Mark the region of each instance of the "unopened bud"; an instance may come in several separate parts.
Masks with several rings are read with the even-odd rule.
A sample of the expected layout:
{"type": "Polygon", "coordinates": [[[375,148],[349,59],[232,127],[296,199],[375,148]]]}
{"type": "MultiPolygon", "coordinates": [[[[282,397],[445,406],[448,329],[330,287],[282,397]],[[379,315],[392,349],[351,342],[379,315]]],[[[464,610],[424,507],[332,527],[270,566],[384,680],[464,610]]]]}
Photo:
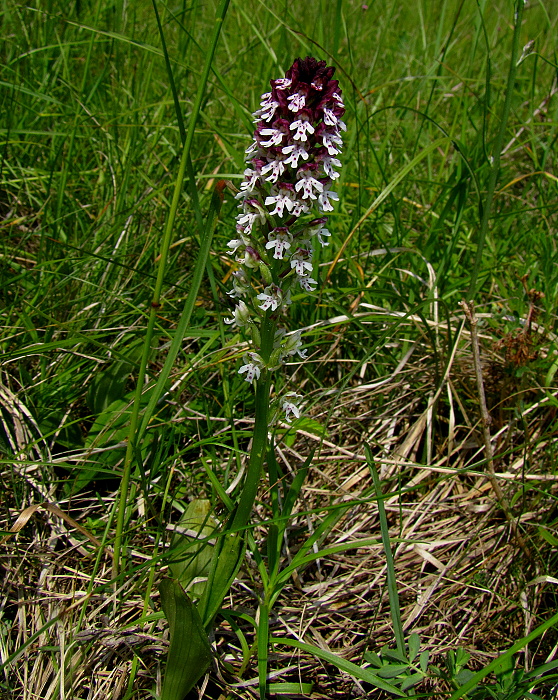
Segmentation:
{"type": "Polygon", "coordinates": [[[250,332],[252,341],[255,347],[261,347],[261,336],[258,328],[256,325],[252,324],[250,327],[250,332]]]}
{"type": "Polygon", "coordinates": [[[282,357],[282,348],[276,348],[272,353],[269,360],[269,368],[273,370],[280,366],[282,357]]]}
{"type": "Polygon", "coordinates": [[[263,279],[267,285],[273,284],[273,280],[270,268],[263,260],[259,260],[259,268],[263,279]]]}

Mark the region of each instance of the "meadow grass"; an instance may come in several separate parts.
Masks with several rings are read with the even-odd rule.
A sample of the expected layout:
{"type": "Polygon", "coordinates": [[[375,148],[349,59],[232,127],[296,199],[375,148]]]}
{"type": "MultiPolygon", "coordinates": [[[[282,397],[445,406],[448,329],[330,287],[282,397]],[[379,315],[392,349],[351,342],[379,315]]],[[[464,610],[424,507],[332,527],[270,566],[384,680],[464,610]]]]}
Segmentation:
{"type": "MultiPolygon", "coordinates": [[[[214,634],[219,666],[212,670],[204,697],[256,698],[258,662],[254,620],[265,574],[267,526],[281,524],[281,589],[264,623],[276,640],[259,668],[270,673],[268,693],[318,698],[389,697],[353,675],[386,645],[400,648],[414,631],[440,671],[415,688],[424,697],[450,697],[465,652],[471,655],[468,668],[479,670],[551,617],[556,608],[556,459],[558,250],[556,244],[557,12],[541,0],[528,0],[514,46],[514,3],[459,0],[388,2],[232,0],[212,57],[209,53],[219,3],[188,0],[167,4],[149,2],[1,2],[0,193],[2,304],[0,392],[3,533],[20,530],[3,541],[0,607],[0,696],[8,698],[148,698],[159,694],[169,638],[157,587],[169,564],[164,553],[192,498],[207,498],[218,520],[238,494],[253,424],[254,398],[237,372],[245,345],[222,321],[230,312],[227,296],[232,261],[225,253],[238,205],[226,189],[205,271],[186,326],[180,326],[199,254],[212,220],[212,198],[219,179],[239,186],[260,94],[300,56],[313,55],[335,65],[347,107],[347,130],[337,210],[330,215],[331,245],[319,253],[321,293],[293,305],[293,328],[304,328],[309,360],[287,367],[289,387],[305,390],[305,417],[276,431],[278,480],[288,485],[314,449],[309,475],[291,514],[282,521],[278,504],[288,493],[262,482],[246,559],[214,634]],[[496,477],[530,555],[519,544],[488,479],[469,330],[459,301],[475,302],[496,477]],[[147,414],[149,391],[136,402],[142,439],[129,443],[130,419],[141,366],[146,367],[140,390],[158,381],[170,351],[176,357],[147,414]],[[395,555],[386,574],[386,527],[395,555]],[[379,491],[383,490],[386,523],[380,528],[379,491]],[[393,614],[394,590],[399,591],[400,623],[393,614]],[[375,463],[382,486],[374,489],[370,463],[375,463]]],[[[554,660],[558,639],[552,626],[516,650],[516,676],[554,660]]],[[[548,680],[540,695],[548,698],[556,681],[548,680]]]]}

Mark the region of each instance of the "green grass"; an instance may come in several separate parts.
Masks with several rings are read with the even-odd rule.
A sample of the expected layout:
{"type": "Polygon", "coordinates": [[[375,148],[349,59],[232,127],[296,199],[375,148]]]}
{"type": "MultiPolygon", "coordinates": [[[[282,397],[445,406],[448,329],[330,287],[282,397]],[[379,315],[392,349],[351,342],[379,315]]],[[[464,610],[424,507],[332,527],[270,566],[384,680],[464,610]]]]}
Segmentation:
{"type": "MultiPolygon", "coordinates": [[[[251,434],[255,398],[236,371],[243,347],[225,325],[230,258],[225,253],[238,203],[226,192],[204,278],[184,338],[180,323],[219,178],[239,183],[259,97],[297,56],[316,55],[336,66],[348,111],[339,205],[330,217],[331,245],[320,252],[320,293],[292,306],[292,328],[308,328],[309,362],[286,369],[290,386],[305,393],[307,418],[293,432],[279,431],[278,475],[288,483],[313,447],[317,447],[309,480],[289,518],[281,567],[300,549],[300,591],[290,579],[269,615],[269,636],[311,642],[362,665],[364,651],[380,649],[375,637],[392,646],[374,489],[366,468],[363,441],[369,443],[388,494],[387,510],[404,621],[431,580],[414,589],[416,580],[438,570],[418,553],[405,574],[407,550],[430,535],[408,514],[415,509],[456,508],[424,516],[434,533],[455,515],[469,539],[461,550],[427,549],[451,568],[414,624],[437,664],[448,649],[467,648],[475,671],[548,619],[556,604],[552,581],[533,583],[556,569],[556,308],[558,301],[557,198],[557,14],[549,4],[534,0],[525,5],[511,92],[506,95],[513,41],[513,3],[465,0],[361,2],[317,0],[306,2],[231,1],[206,83],[202,80],[219,3],[190,0],[157,5],[169,59],[168,66],[152,2],[2,2],[0,6],[0,258],[1,292],[0,448],[4,486],[1,502],[2,532],[31,504],[54,503],[112,548],[120,512],[123,556],[114,600],[110,557],[65,522],[39,509],[18,534],[3,544],[0,562],[6,573],[0,596],[0,665],[22,650],[29,654],[1,669],[0,688],[8,697],[84,698],[120,682],[120,697],[148,697],[164,664],[163,626],[156,586],[166,563],[167,525],[177,523],[192,498],[207,497],[219,518],[239,492],[238,476],[251,434]],[[458,302],[470,294],[478,311],[497,472],[517,476],[501,480],[536,562],[523,561],[486,486],[468,334],[458,302]],[[289,614],[313,602],[306,590],[340,574],[344,570],[361,608],[355,623],[332,616],[331,629],[345,631],[325,642],[298,629],[289,614]],[[144,353],[147,382],[157,382],[171,347],[177,354],[141,444],[130,449],[131,485],[121,490],[131,406],[144,353]],[[82,630],[139,625],[157,648],[140,658],[124,645],[116,656],[94,641],[78,644],[74,635],[82,630]],[[361,536],[376,539],[378,562],[369,566],[373,588],[363,594],[359,561],[369,553],[316,555],[323,549],[361,536]],[[463,605],[479,617],[463,628],[449,601],[457,595],[448,581],[458,579],[464,591],[489,590],[481,606],[465,597],[463,605]],[[325,518],[332,526],[313,541],[316,563],[304,547],[325,518]],[[177,180],[189,129],[191,134],[183,186],[177,180]],[[92,596],[58,620],[53,617],[85,595],[92,596]],[[498,551],[506,573],[490,562],[491,551],[498,551]],[[171,247],[158,263],[165,230],[171,247]],[[150,313],[154,338],[145,347],[150,313]],[[175,191],[176,218],[169,216],[175,191]]],[[[258,676],[254,618],[267,558],[254,554],[233,594],[228,622],[217,634],[224,688],[258,676]]],[[[300,665],[277,681],[314,683],[314,697],[352,697],[353,687],[311,659],[270,648],[269,670],[300,665]]],[[[278,526],[281,492],[263,483],[255,520],[278,526]]],[[[548,659],[557,635],[552,630],[517,661],[528,670],[548,659]]],[[[265,547],[264,525],[253,530],[254,545],[265,547]]],[[[444,678],[435,691],[449,698],[444,678]]],[[[236,697],[252,697],[246,688],[238,688],[236,697]]]]}

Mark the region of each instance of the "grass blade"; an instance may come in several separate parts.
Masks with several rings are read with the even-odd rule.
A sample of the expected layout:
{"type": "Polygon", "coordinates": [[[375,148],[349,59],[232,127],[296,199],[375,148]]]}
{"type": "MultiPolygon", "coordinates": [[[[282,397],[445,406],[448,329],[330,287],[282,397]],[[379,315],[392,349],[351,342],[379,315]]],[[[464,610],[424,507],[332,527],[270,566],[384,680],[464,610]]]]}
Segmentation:
{"type": "Polygon", "coordinates": [[[340,670],[358,679],[399,697],[408,697],[407,694],[380,678],[369,669],[361,667],[333,653],[306,643],[286,638],[271,638],[270,643],[291,646],[311,654],[322,660],[335,666],[340,670]]]}
{"type": "Polygon", "coordinates": [[[373,480],[376,493],[378,508],[382,541],[386,558],[387,576],[387,582],[391,613],[392,621],[398,652],[405,657],[405,645],[404,636],[401,618],[394,561],[389,538],[389,531],[378,474],[373,459],[371,451],[368,445],[365,445],[366,456],[373,480]]]}

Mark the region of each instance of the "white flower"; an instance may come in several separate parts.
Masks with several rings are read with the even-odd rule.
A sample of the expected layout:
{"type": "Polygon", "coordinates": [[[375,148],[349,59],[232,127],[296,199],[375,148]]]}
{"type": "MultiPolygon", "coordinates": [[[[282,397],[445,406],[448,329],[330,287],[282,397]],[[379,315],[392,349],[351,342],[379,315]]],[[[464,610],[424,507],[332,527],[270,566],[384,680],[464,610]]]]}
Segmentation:
{"type": "Polygon", "coordinates": [[[300,200],[296,200],[295,204],[291,213],[292,213],[293,216],[298,217],[303,213],[309,212],[309,208],[306,203],[300,200]]]}
{"type": "Polygon", "coordinates": [[[322,238],[322,236],[327,236],[327,237],[331,236],[331,234],[328,229],[324,228],[321,228],[316,234],[318,239],[320,243],[323,247],[329,245],[329,241],[322,238]]]}
{"type": "Polygon", "coordinates": [[[290,259],[291,269],[294,269],[298,276],[305,276],[313,271],[313,267],[310,261],[310,251],[300,246],[290,259]]]}
{"type": "Polygon", "coordinates": [[[329,200],[339,201],[339,198],[336,192],[329,191],[330,183],[324,186],[323,192],[319,195],[318,200],[318,206],[322,212],[329,211],[333,211],[333,206],[329,200]]]}
{"type": "Polygon", "coordinates": [[[326,125],[335,126],[337,125],[339,120],[337,118],[332,110],[327,108],[324,108],[323,113],[324,111],[324,122],[326,125]]]}
{"type": "Polygon", "coordinates": [[[262,101],[260,102],[261,108],[252,114],[258,122],[259,118],[267,122],[270,121],[273,117],[277,108],[280,106],[278,102],[272,99],[272,93],[265,93],[262,97],[262,101]]]}
{"type": "Polygon", "coordinates": [[[275,209],[269,213],[273,215],[277,214],[280,218],[283,216],[284,207],[291,213],[295,204],[294,193],[289,190],[288,188],[280,187],[279,192],[274,195],[266,197],[265,203],[266,207],[275,204],[275,209]]]}
{"type": "MultiPolygon", "coordinates": [[[[314,194],[314,189],[319,193],[323,191],[323,184],[318,180],[314,178],[310,170],[299,170],[297,174],[301,176],[294,187],[298,193],[302,188],[303,192],[302,198],[305,199],[309,198],[312,199],[316,199],[316,194],[314,194]]],[[[306,168],[310,166],[302,166],[306,168]]]]}
{"type": "Polygon", "coordinates": [[[281,404],[281,408],[285,411],[285,415],[286,421],[290,423],[292,419],[290,416],[292,415],[296,418],[300,418],[300,410],[298,405],[303,397],[295,392],[289,392],[283,397],[281,404]]]}
{"type": "Polygon", "coordinates": [[[333,95],[332,95],[334,99],[340,107],[344,108],[345,106],[341,97],[338,93],[333,93],[333,95]]]}
{"type": "Polygon", "coordinates": [[[270,309],[274,311],[281,306],[283,299],[282,293],[280,288],[274,285],[270,285],[264,289],[264,292],[259,294],[256,298],[262,302],[258,307],[264,311],[270,309]]]}
{"type": "Polygon", "coordinates": [[[254,379],[258,380],[261,374],[261,370],[264,366],[264,363],[261,357],[256,353],[251,352],[244,355],[244,362],[247,363],[239,369],[239,374],[246,373],[245,380],[250,383],[253,383],[254,379]]]}
{"type": "Polygon", "coordinates": [[[292,95],[287,98],[290,103],[288,106],[289,110],[294,111],[292,112],[297,112],[305,106],[305,94],[297,93],[292,95]]]}
{"type": "Polygon", "coordinates": [[[245,155],[245,160],[251,160],[252,158],[252,154],[257,151],[259,147],[256,141],[253,141],[251,144],[245,151],[246,157],[245,155]]]}
{"type": "Polygon", "coordinates": [[[235,196],[242,196],[253,192],[255,188],[258,183],[259,177],[259,173],[255,170],[248,168],[244,171],[244,180],[239,187],[242,192],[235,196]]]}
{"type": "Polygon", "coordinates": [[[312,237],[316,236],[323,247],[329,245],[328,241],[323,239],[322,236],[328,237],[332,235],[325,227],[324,229],[324,224],[327,223],[327,217],[321,217],[311,222],[307,230],[306,234],[312,237]]]}
{"type": "Polygon", "coordinates": [[[292,82],[292,80],[287,78],[281,78],[283,79],[278,79],[274,81],[275,85],[275,89],[282,90],[286,89],[291,86],[292,82]]]}
{"type": "Polygon", "coordinates": [[[273,146],[280,145],[285,135],[281,130],[272,128],[261,129],[260,134],[272,137],[267,141],[261,142],[261,146],[268,148],[273,146]]]}
{"type": "Polygon", "coordinates": [[[317,285],[317,281],[312,278],[304,276],[298,276],[297,279],[302,289],[308,292],[314,292],[316,287],[312,285],[317,285]]]}
{"type": "Polygon", "coordinates": [[[270,232],[266,245],[266,249],[274,249],[274,253],[273,257],[276,259],[283,259],[283,252],[291,247],[292,236],[285,227],[279,227],[270,232]]]}
{"type": "Polygon", "coordinates": [[[308,121],[300,119],[291,123],[290,127],[291,131],[296,129],[296,133],[292,136],[294,140],[307,141],[307,133],[313,134],[315,130],[311,123],[308,121]]]}
{"type": "Polygon", "coordinates": [[[282,175],[285,170],[285,161],[281,159],[276,159],[271,161],[263,167],[261,171],[262,175],[263,175],[271,171],[271,175],[264,179],[273,183],[277,182],[280,175],[282,175]]]}
{"type": "Polygon", "coordinates": [[[334,156],[342,152],[334,144],[342,146],[342,139],[337,132],[324,132],[322,135],[322,143],[327,149],[330,156],[334,156]]]}
{"type": "Polygon", "coordinates": [[[325,174],[331,179],[334,180],[338,178],[339,174],[337,171],[333,170],[332,165],[334,165],[337,167],[341,167],[341,163],[336,157],[323,156],[321,159],[322,166],[325,174]]]}
{"type": "Polygon", "coordinates": [[[302,145],[296,144],[292,144],[282,148],[282,152],[285,154],[292,154],[284,162],[287,164],[292,165],[293,168],[297,168],[299,159],[301,156],[304,160],[308,160],[309,155],[302,145]]]}
{"type": "Polygon", "coordinates": [[[247,245],[247,241],[241,237],[240,238],[231,240],[227,243],[227,247],[232,248],[227,253],[232,254],[236,252],[240,247],[247,245]]]}
{"type": "Polygon", "coordinates": [[[245,211],[237,216],[237,227],[243,227],[245,235],[250,235],[254,223],[258,220],[262,223],[266,221],[265,212],[257,199],[246,199],[241,205],[245,211]]]}

